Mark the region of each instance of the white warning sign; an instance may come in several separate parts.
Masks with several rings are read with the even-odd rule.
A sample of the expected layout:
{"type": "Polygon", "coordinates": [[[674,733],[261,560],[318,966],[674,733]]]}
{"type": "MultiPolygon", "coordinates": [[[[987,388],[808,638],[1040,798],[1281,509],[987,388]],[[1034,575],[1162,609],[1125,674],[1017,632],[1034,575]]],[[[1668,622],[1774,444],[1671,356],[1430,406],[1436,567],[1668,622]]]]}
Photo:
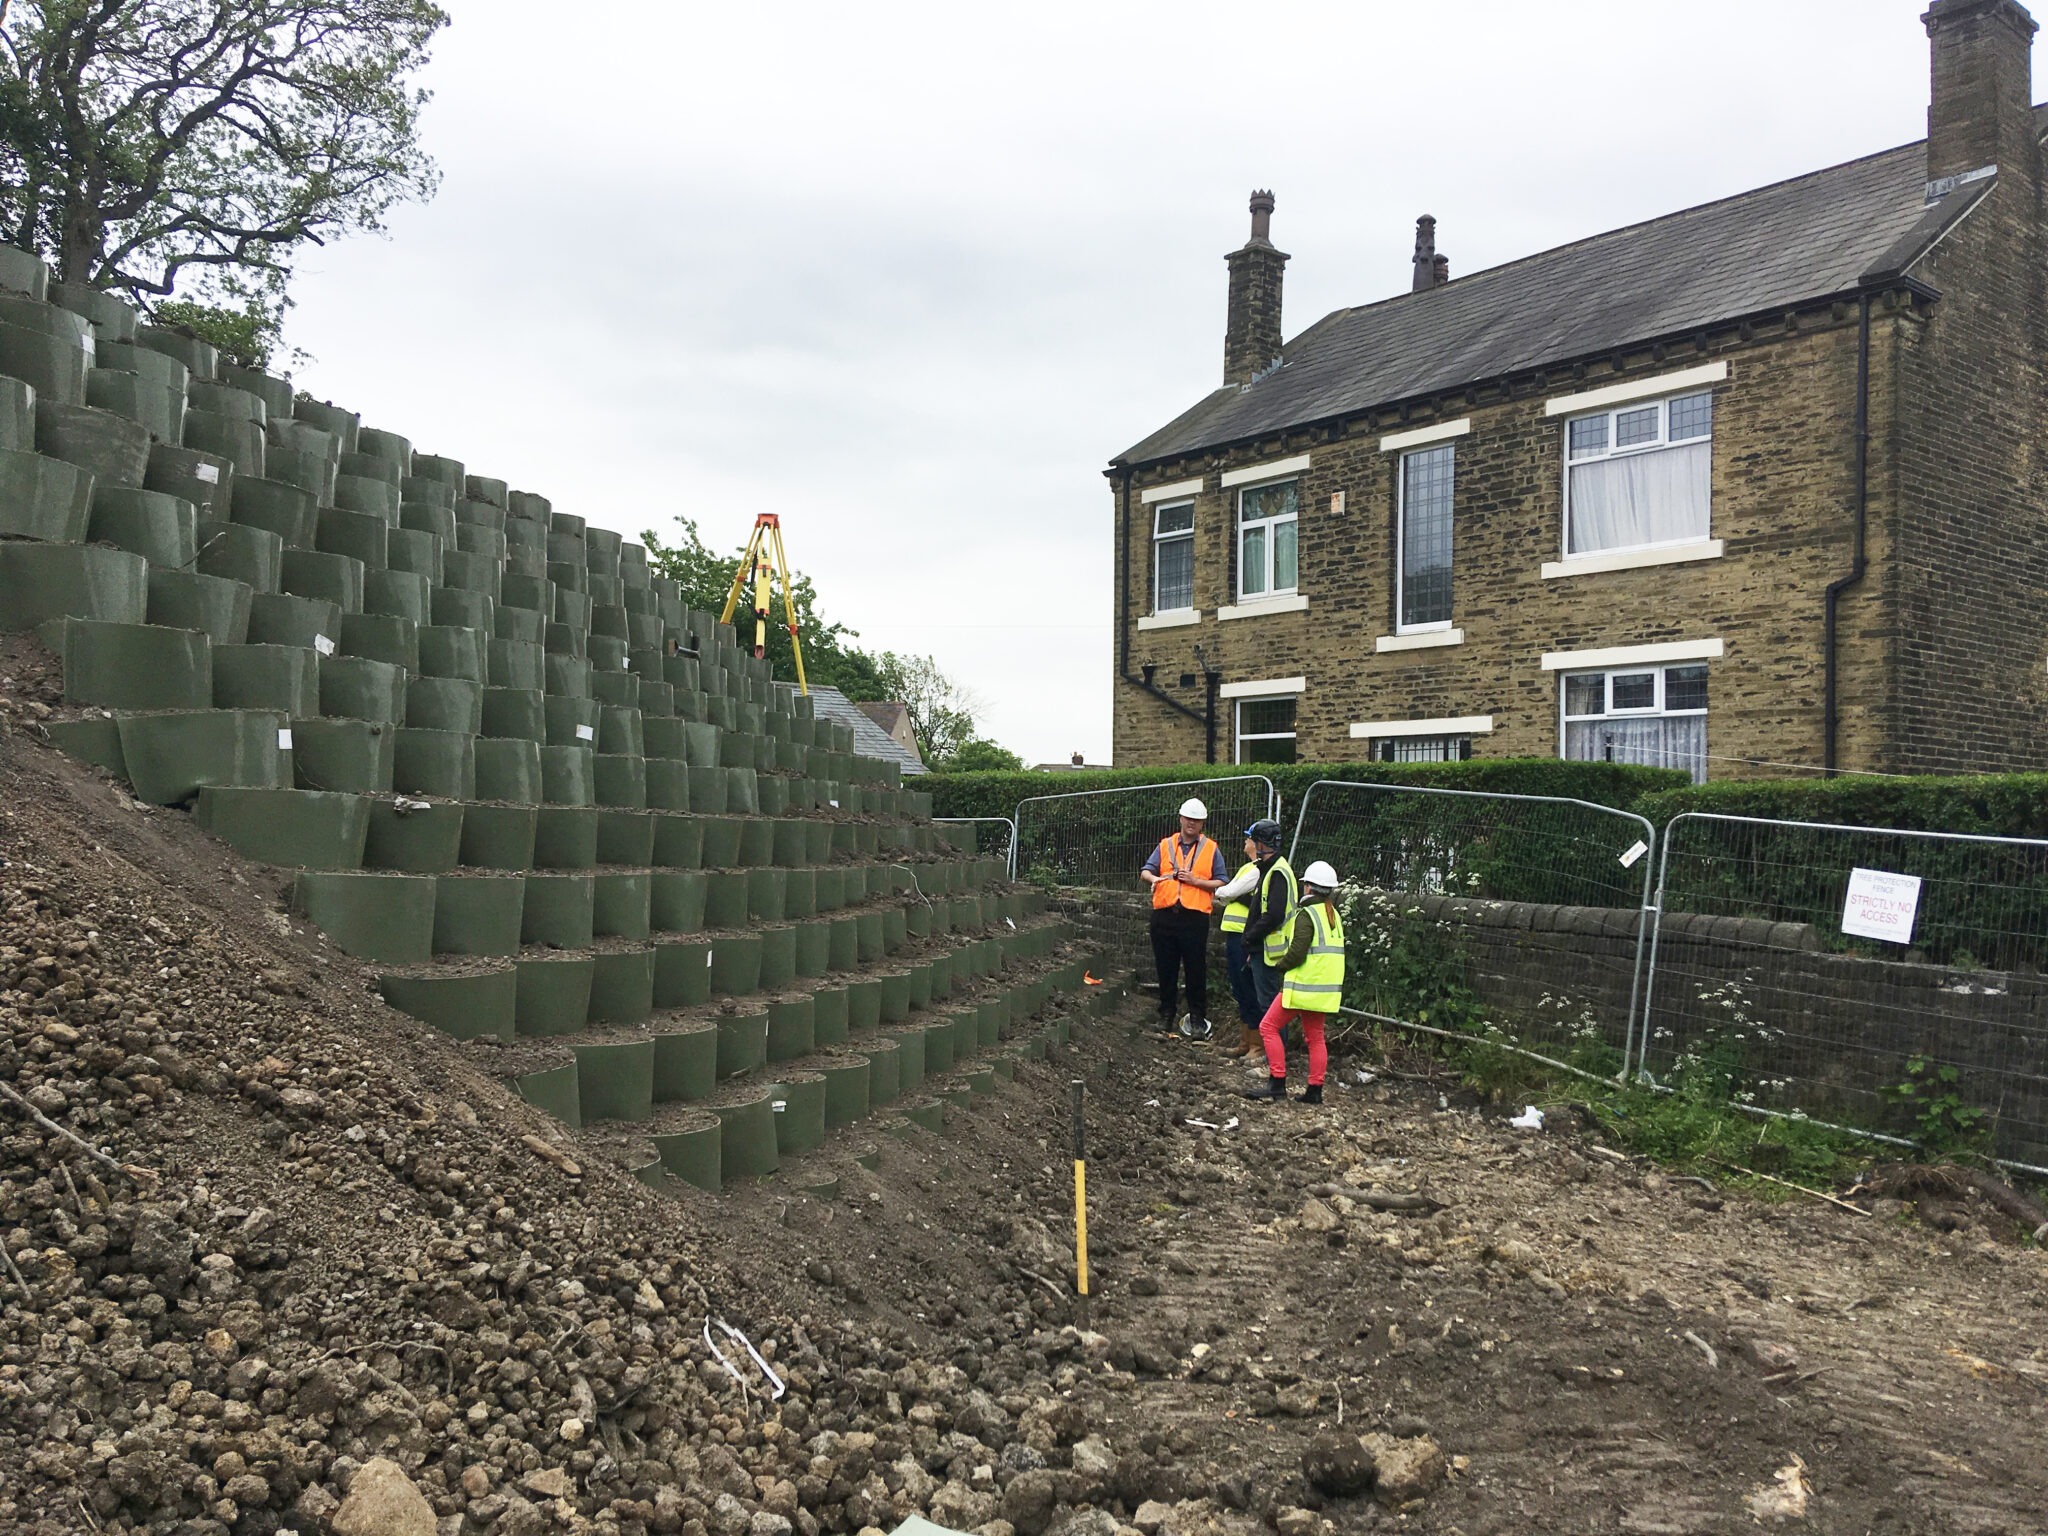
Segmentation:
{"type": "Polygon", "coordinates": [[[1842,933],[1901,944],[1911,943],[1922,881],[1921,877],[1859,868],[1852,869],[1841,922],[1842,933]]]}

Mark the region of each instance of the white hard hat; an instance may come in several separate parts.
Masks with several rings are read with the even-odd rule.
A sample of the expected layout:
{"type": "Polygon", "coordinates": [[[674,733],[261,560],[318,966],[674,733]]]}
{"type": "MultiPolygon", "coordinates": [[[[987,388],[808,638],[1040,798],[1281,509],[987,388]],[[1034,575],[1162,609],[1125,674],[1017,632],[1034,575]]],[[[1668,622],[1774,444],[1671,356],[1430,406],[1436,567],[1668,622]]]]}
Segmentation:
{"type": "Polygon", "coordinates": [[[1181,817],[1206,821],[1209,813],[1204,802],[1197,798],[1190,798],[1182,804],[1178,813],[1181,817]]]}
{"type": "Polygon", "coordinates": [[[1334,890],[1339,884],[1338,877],[1334,869],[1328,862],[1319,860],[1310,864],[1302,874],[1301,881],[1304,885],[1312,885],[1324,890],[1334,890]]]}

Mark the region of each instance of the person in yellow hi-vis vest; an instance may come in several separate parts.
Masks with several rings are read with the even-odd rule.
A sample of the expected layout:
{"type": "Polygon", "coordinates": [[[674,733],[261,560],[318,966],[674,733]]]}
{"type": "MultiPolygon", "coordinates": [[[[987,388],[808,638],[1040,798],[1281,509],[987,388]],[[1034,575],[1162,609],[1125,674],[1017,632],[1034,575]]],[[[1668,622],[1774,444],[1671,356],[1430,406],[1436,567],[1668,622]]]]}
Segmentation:
{"type": "Polygon", "coordinates": [[[1301,876],[1301,901],[1291,920],[1286,949],[1274,965],[1284,973],[1281,990],[1261,1020],[1260,1030],[1270,1071],[1269,1083],[1245,1095],[1251,1100],[1286,1100],[1287,1065],[1283,1033],[1288,1024],[1301,1023],[1310,1059],[1308,1085],[1299,1102],[1320,1105],[1327,1067],[1326,1018],[1340,1008],[1345,973],[1344,932],[1332,898],[1339,880],[1328,862],[1316,861],[1301,876]]]}

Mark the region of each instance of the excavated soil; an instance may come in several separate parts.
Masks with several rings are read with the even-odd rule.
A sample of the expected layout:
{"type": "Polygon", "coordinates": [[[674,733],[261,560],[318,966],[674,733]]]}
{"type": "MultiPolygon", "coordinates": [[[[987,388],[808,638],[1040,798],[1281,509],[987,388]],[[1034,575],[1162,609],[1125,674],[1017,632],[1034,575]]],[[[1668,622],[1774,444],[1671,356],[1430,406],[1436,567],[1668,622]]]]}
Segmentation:
{"type": "Polygon", "coordinates": [[[581,1140],[514,1099],[464,1051],[379,1003],[368,973],[285,914],[276,880],[46,747],[19,706],[0,731],[0,1077],[23,1097],[0,1109],[0,1286],[0,1530],[326,1533],[372,1457],[398,1462],[446,1535],[572,1531],[770,1536],[891,1527],[912,1513],[989,1536],[1222,1536],[1380,1528],[1449,1533],[1651,1532],[2034,1533],[2048,1527],[2048,1354],[2041,1346],[2048,1264],[1990,1211],[1966,1200],[1952,1231],[1807,1201],[1764,1203],[1674,1180],[1559,1127],[1521,1132],[1441,1086],[1337,1065],[1326,1107],[1245,1104],[1246,1069],[1212,1051],[1159,1043],[1116,1016],[1082,1020],[1056,1060],[1026,1063],[942,1135],[857,1125],[771,1180],[718,1196],[654,1193],[612,1166],[604,1126],[581,1140]],[[1303,1451],[1337,1431],[1381,1436],[1379,1489],[1329,1496],[1303,1479],[1303,1451]],[[1069,1082],[1087,1082],[1092,1297],[1072,1297],[1069,1082]],[[779,1403],[735,1344],[744,1392],[704,1347],[707,1312],[743,1328],[788,1383],[779,1403]],[[834,1200],[797,1192],[837,1178],[834,1200]]]}

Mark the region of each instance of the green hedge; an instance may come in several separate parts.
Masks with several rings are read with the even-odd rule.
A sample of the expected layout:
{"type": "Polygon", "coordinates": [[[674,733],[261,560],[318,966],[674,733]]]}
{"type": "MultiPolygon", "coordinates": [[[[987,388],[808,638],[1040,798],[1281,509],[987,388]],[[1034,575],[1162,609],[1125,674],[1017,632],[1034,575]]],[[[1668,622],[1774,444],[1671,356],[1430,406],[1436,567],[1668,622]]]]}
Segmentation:
{"type": "Polygon", "coordinates": [[[1291,825],[1309,786],[1321,779],[1571,798],[1631,810],[1639,800],[1689,782],[1684,772],[1621,764],[1572,762],[1549,758],[1493,758],[1454,763],[1389,764],[1375,763],[1175,766],[1054,773],[1032,771],[928,775],[917,786],[932,793],[936,817],[1010,817],[1021,800],[1040,796],[1257,774],[1271,778],[1282,800],[1282,821],[1291,825]]]}
{"type": "Polygon", "coordinates": [[[1632,808],[1660,827],[1682,812],[1705,812],[1777,820],[2035,838],[2048,837],[2048,773],[1973,776],[1880,778],[1847,776],[1831,780],[1770,780],[1715,783],[1647,794],[1632,808]]]}

